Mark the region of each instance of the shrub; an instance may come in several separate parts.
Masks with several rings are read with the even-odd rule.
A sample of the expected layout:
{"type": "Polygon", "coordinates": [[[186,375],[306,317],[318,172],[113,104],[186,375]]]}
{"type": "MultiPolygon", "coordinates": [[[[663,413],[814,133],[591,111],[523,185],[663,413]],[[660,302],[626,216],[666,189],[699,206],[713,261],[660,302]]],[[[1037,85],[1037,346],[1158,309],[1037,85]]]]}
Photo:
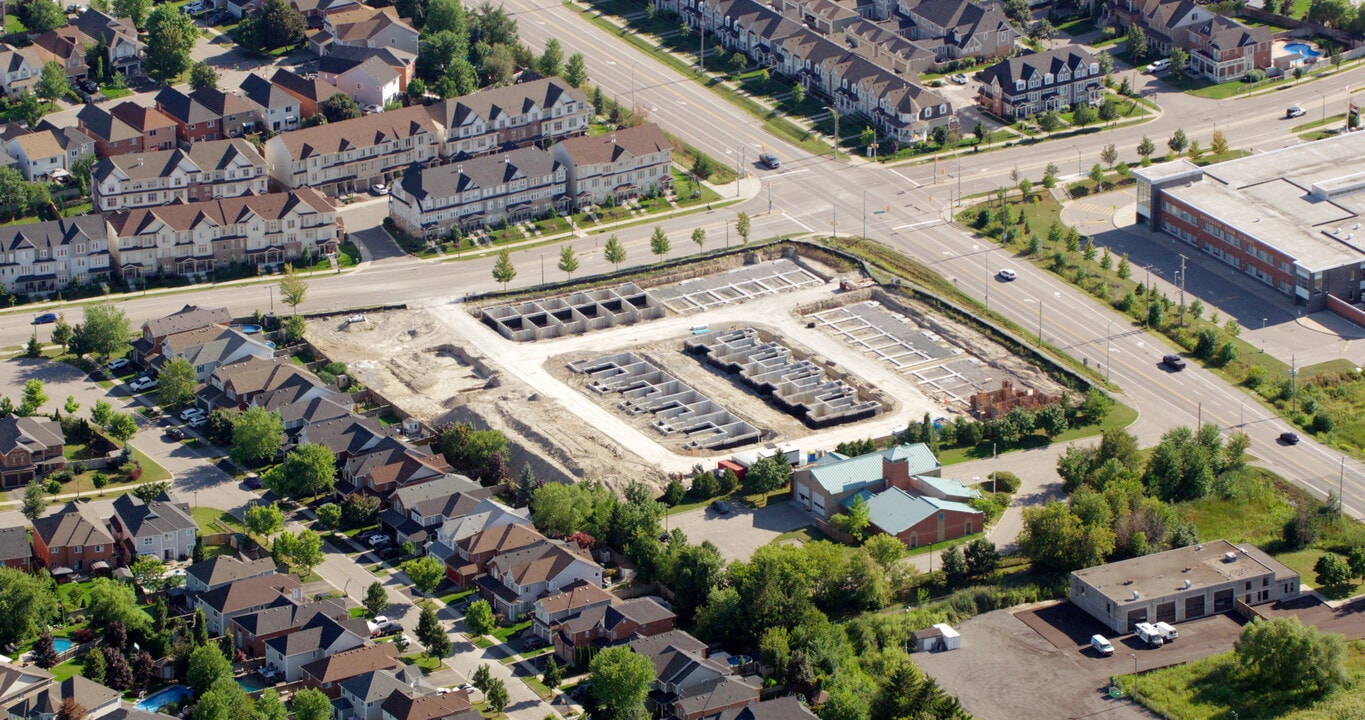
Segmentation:
{"type": "Polygon", "coordinates": [[[1314,433],[1331,433],[1335,426],[1335,422],[1331,415],[1324,412],[1319,412],[1313,416],[1311,428],[1314,433]]]}
{"type": "Polygon", "coordinates": [[[86,628],[81,628],[71,633],[71,637],[74,642],[79,644],[89,642],[94,638],[94,631],[88,627],[86,628]]]}
{"type": "Polygon", "coordinates": [[[1017,492],[1021,485],[1021,479],[1015,474],[1008,471],[1000,471],[989,474],[988,478],[994,479],[996,492],[1011,493],[1017,492]]]}

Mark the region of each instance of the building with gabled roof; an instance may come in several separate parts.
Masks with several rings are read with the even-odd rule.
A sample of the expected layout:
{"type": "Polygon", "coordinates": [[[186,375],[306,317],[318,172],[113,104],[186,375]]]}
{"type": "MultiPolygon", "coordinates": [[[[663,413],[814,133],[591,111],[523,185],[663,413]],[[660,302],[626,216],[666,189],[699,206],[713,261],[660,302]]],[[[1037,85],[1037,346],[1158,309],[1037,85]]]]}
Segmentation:
{"type": "Polygon", "coordinates": [[[378,643],[336,653],[306,664],[300,669],[304,686],[321,691],[333,700],[340,696],[339,684],[349,679],[369,672],[386,669],[400,670],[406,666],[399,658],[398,648],[392,643],[378,643]]]}
{"type": "Polygon", "coordinates": [[[337,58],[327,55],[319,61],[318,79],[336,86],[351,96],[362,106],[376,106],[381,108],[400,99],[406,85],[404,73],[376,55],[359,61],[337,58]]]}
{"type": "Polygon", "coordinates": [[[255,560],[233,555],[219,555],[191,565],[186,570],[184,587],[188,593],[202,593],[217,589],[245,579],[277,574],[277,567],[273,559],[268,556],[255,560]]]}
{"type": "Polygon", "coordinates": [[[56,717],[66,699],[72,699],[87,711],[84,717],[93,720],[104,717],[120,707],[121,693],[77,674],[59,682],[55,681],[44,684],[38,692],[26,695],[21,699],[4,707],[3,711],[8,720],[51,720],[56,717]]]}
{"type": "Polygon", "coordinates": [[[601,584],[603,569],[575,544],[547,540],[495,556],[488,563],[487,574],[478,577],[477,584],[483,597],[493,604],[495,611],[507,618],[514,618],[530,611],[534,601],[544,595],[557,593],[575,582],[583,581],[601,584]]]}
{"type": "Polygon", "coordinates": [[[258,404],[257,400],[275,392],[293,390],[288,396],[291,401],[334,396],[333,391],[316,376],[291,362],[287,357],[276,357],[272,354],[255,354],[222,364],[209,372],[206,379],[208,387],[202,395],[207,404],[217,407],[233,407],[243,410],[258,404]]]}
{"type": "Polygon", "coordinates": [[[313,188],[324,192],[340,194],[364,189],[375,183],[390,183],[397,174],[413,164],[426,164],[439,156],[441,132],[425,107],[415,106],[280,134],[267,141],[264,154],[271,167],[271,177],[285,188],[313,188]]]}
{"type": "Polygon", "coordinates": [[[59,422],[43,416],[26,417],[15,415],[8,415],[0,419],[0,487],[7,489],[21,487],[51,471],[64,468],[66,464],[64,453],[65,438],[59,422]]]}
{"type": "Polygon", "coordinates": [[[410,695],[402,691],[395,691],[381,705],[380,717],[384,720],[478,720],[483,715],[472,708],[467,689],[429,695],[410,695]]]}
{"type": "Polygon", "coordinates": [[[441,153],[444,158],[470,157],[536,143],[556,141],[587,133],[592,108],[585,92],[556,77],[537,79],[505,86],[486,88],[470,94],[431,105],[426,108],[443,132],[441,153]]]}
{"type": "Polygon", "coordinates": [[[94,139],[96,156],[103,158],[129,153],[173,149],[176,141],[174,120],[154,108],[144,108],[128,100],[108,109],[96,104],[85,104],[77,114],[77,128],[94,139]]]}
{"type": "Polygon", "coordinates": [[[650,123],[598,135],[569,138],[555,145],[550,152],[566,168],[567,192],[576,207],[601,204],[611,197],[617,204],[639,196],[672,190],[672,146],[658,126],[650,123]]]}
{"type": "Polygon", "coordinates": [[[107,216],[117,238],[111,249],[117,272],[125,278],[159,273],[173,275],[206,274],[235,262],[251,265],[277,265],[307,256],[316,257],[336,251],[340,236],[334,204],[311,187],[288,192],[128,210],[107,216]]]}
{"type": "Polygon", "coordinates": [[[33,520],[32,552],[35,560],[55,578],[109,569],[114,559],[114,540],[107,529],[103,519],[96,516],[86,503],[69,502],[57,512],[33,520]]]}
{"type": "Polygon", "coordinates": [[[147,555],[165,561],[191,557],[199,527],[192,517],[188,503],[172,502],[165,492],[148,503],[130,494],[120,495],[113,503],[114,514],[109,519],[109,527],[126,564],[131,564],[136,557],[147,555]]]}
{"type": "Polygon", "coordinates": [[[389,192],[389,215],[400,230],[415,237],[430,238],[444,236],[453,228],[468,231],[509,222],[520,222],[540,217],[552,208],[562,213],[570,208],[570,198],[567,194],[567,166],[548,151],[526,146],[501,154],[458,160],[452,164],[433,167],[411,166],[389,192]]]}
{"type": "MultiPolygon", "coordinates": [[[[647,637],[675,630],[676,615],[651,598],[644,597],[608,604],[594,603],[549,625],[556,655],[569,664],[582,659],[581,652],[592,647],[605,647],[624,643],[635,637],[647,637]]],[[[536,621],[539,625],[539,603],[536,621]]]]}
{"type": "Polygon", "coordinates": [[[925,495],[913,495],[893,486],[875,495],[864,490],[842,502],[843,507],[848,508],[860,499],[866,504],[870,525],[878,530],[893,536],[912,549],[926,543],[940,542],[984,531],[984,513],[964,503],[945,500],[925,495]]]}
{"type": "Polygon", "coordinates": [[[493,489],[481,487],[478,483],[463,475],[448,473],[442,476],[396,489],[387,498],[388,508],[381,512],[379,518],[382,530],[392,533],[398,543],[409,541],[421,546],[435,536],[436,530],[448,517],[462,513],[493,495],[493,489]]]}
{"type": "Polygon", "coordinates": [[[194,368],[198,382],[205,382],[222,366],[256,358],[272,359],[275,351],[262,341],[233,327],[213,325],[168,336],[163,342],[159,353],[162,364],[178,358],[186,360],[194,368]]]}
{"type": "Polygon", "coordinates": [[[320,106],[341,90],[332,85],[315,78],[306,78],[285,69],[279,69],[270,78],[270,83],[299,100],[300,118],[307,118],[320,114],[320,106]]]}
{"type": "Polygon", "coordinates": [[[597,585],[583,580],[569,585],[556,594],[547,595],[535,601],[531,615],[533,622],[532,633],[546,642],[552,641],[552,627],[567,619],[594,608],[605,607],[613,602],[615,597],[597,585]]]}
{"type": "Polygon", "coordinates": [[[98,211],[111,212],[131,208],[265,194],[268,190],[265,161],[250,142],[238,138],[227,140],[196,142],[187,151],[181,150],[130,153],[101,159],[92,169],[92,199],[98,211]]]}
{"type": "Polygon", "coordinates": [[[268,132],[277,133],[293,130],[299,127],[302,118],[300,100],[262,75],[251,73],[242,81],[240,88],[243,96],[253,103],[259,127],[268,132]]]}
{"type": "Polygon", "coordinates": [[[145,369],[160,364],[159,360],[162,346],[168,336],[199,329],[212,325],[225,326],[232,321],[231,315],[226,308],[216,307],[204,307],[187,304],[179,310],[163,317],[150,319],[143,323],[140,337],[132,343],[131,359],[145,369]]]}
{"type": "MultiPolygon", "coordinates": [[[[490,498],[479,502],[462,515],[451,517],[437,531],[436,542],[427,547],[427,553],[448,562],[447,574],[450,575],[449,558],[456,553],[455,546],[460,541],[484,530],[509,524],[531,525],[529,508],[513,508],[490,498]]],[[[456,554],[457,565],[461,564],[456,554]]]]}
{"type": "Polygon", "coordinates": [[[21,526],[0,528],[0,566],[29,572],[32,568],[33,549],[30,544],[27,527],[21,526]]]}
{"type": "Polygon", "coordinates": [[[242,579],[199,594],[194,600],[195,608],[204,611],[211,634],[220,635],[226,631],[227,623],[236,617],[257,612],[270,607],[299,604],[301,600],[301,584],[295,575],[279,574],[266,574],[242,579]]]}
{"type": "Polygon", "coordinates": [[[187,93],[169,86],[162,89],[155,98],[156,108],[176,121],[178,139],[188,143],[218,140],[240,136],[254,130],[260,110],[259,106],[247,98],[210,87],[201,88],[187,93]]]}
{"type": "Polygon", "coordinates": [[[1029,53],[1005,60],[981,71],[978,104],[998,116],[1008,118],[1029,117],[1042,112],[1064,110],[1078,103],[1097,105],[1103,100],[1104,90],[1098,59],[1079,48],[1061,48],[1043,52],[1029,53]]]}
{"type": "Polygon", "coordinates": [[[16,294],[50,293],[75,285],[84,285],[100,282],[108,278],[111,272],[110,245],[113,233],[100,215],[84,215],[77,217],[0,227],[0,284],[9,292],[16,294]]]}
{"type": "Polygon", "coordinates": [[[1196,73],[1214,82],[1220,83],[1240,79],[1252,70],[1269,68],[1272,64],[1272,32],[1265,26],[1251,27],[1235,19],[1215,14],[1209,21],[1192,26],[1188,35],[1189,53],[1189,67],[1196,73]]]}
{"type": "Polygon", "coordinates": [[[333,46],[343,46],[369,48],[393,47],[415,55],[419,52],[418,32],[391,7],[380,8],[359,5],[337,12],[323,15],[323,29],[309,37],[309,48],[321,57],[327,55],[333,46]]]}
{"type": "Polygon", "coordinates": [[[297,682],[303,678],[303,667],[316,660],[360,647],[366,644],[369,634],[365,620],[348,617],[338,620],[328,615],[320,613],[314,615],[307,623],[292,632],[274,637],[265,641],[265,656],[267,664],[279,670],[287,682],[297,682]]]}
{"type": "Polygon", "coordinates": [[[25,179],[31,182],[42,180],[58,180],[68,176],[81,157],[95,154],[95,140],[75,127],[58,128],[44,121],[35,132],[17,136],[7,142],[6,150],[18,163],[18,167],[25,179]]]}
{"type": "Polygon", "coordinates": [[[323,600],[300,604],[283,603],[231,618],[226,633],[233,636],[236,647],[246,653],[248,657],[265,657],[266,641],[295,631],[308,623],[320,613],[338,621],[351,620],[348,610],[340,600],[323,600]]]}
{"type": "Polygon", "coordinates": [[[940,62],[968,57],[983,58],[998,58],[1011,55],[1021,34],[1012,25],[999,4],[980,5],[970,0],[899,0],[898,11],[910,20],[910,25],[902,29],[911,40],[933,41],[939,44],[931,46],[940,62]]]}
{"type": "Polygon", "coordinates": [[[420,670],[414,665],[398,670],[384,669],[367,672],[344,681],[340,685],[340,695],[334,703],[334,707],[340,706],[342,717],[357,720],[380,720],[382,704],[396,692],[412,697],[418,697],[437,693],[437,688],[426,682],[420,670]]]}
{"type": "Polygon", "coordinates": [[[434,455],[427,448],[413,446],[393,437],[386,437],[367,453],[349,458],[342,467],[342,478],[358,490],[385,499],[398,488],[439,479],[451,471],[450,466],[442,455],[434,455]]]}

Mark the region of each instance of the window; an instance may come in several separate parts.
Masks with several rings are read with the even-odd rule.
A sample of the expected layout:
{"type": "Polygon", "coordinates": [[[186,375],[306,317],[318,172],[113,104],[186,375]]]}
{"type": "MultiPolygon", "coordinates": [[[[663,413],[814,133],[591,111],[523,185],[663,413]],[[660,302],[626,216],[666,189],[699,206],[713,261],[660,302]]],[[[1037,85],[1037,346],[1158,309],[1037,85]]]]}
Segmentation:
{"type": "Polygon", "coordinates": [[[84,549],[83,546],[74,546],[73,551],[75,553],[79,554],[83,553],[84,549]]]}
{"type": "Polygon", "coordinates": [[[142,540],[142,544],[145,546],[149,546],[153,544],[153,538],[149,537],[144,537],[142,540]]]}

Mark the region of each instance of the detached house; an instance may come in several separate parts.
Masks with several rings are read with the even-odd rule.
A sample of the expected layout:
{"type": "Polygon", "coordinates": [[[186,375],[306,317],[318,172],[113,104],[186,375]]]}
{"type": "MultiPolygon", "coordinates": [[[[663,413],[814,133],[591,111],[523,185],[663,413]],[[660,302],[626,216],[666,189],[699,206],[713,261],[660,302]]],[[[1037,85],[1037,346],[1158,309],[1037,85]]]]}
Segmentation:
{"type": "Polygon", "coordinates": [[[940,62],[968,57],[983,58],[996,58],[1007,57],[1013,52],[1020,33],[1011,24],[999,4],[979,5],[969,0],[902,0],[898,4],[898,11],[911,21],[911,25],[903,29],[912,40],[933,41],[938,45],[930,45],[940,62]]]}
{"type": "Polygon", "coordinates": [[[110,530],[125,563],[131,564],[137,556],[149,555],[165,561],[190,557],[197,537],[198,526],[191,516],[188,503],[172,502],[164,492],[159,498],[146,503],[130,494],[120,495],[114,502],[114,514],[109,519],[110,530]]]}
{"type": "MultiPolygon", "coordinates": [[[[36,46],[17,48],[0,43],[0,88],[10,99],[17,99],[25,89],[32,93],[46,61],[43,50],[36,46]]],[[[51,57],[50,53],[46,56],[51,57]]]]}
{"type": "Polygon", "coordinates": [[[1249,27],[1236,20],[1218,14],[1208,21],[1194,26],[1188,36],[1191,47],[1189,66],[1197,73],[1214,82],[1222,83],[1238,79],[1252,70],[1271,67],[1272,61],[1272,33],[1268,27],[1249,27]]]}
{"type": "Polygon", "coordinates": [[[0,566],[27,572],[31,572],[34,553],[28,537],[28,529],[23,526],[0,528],[0,566]]]}
{"type": "Polygon", "coordinates": [[[549,152],[532,147],[514,150],[502,155],[490,155],[457,161],[453,164],[426,168],[413,165],[391,189],[389,196],[389,213],[400,230],[415,237],[432,238],[446,235],[453,228],[467,231],[508,222],[520,222],[540,217],[552,208],[560,212],[567,211],[571,202],[566,194],[567,168],[549,152]]]}
{"type": "Polygon", "coordinates": [[[268,574],[242,579],[199,594],[195,600],[196,609],[203,611],[211,633],[215,635],[224,634],[229,622],[237,617],[257,612],[267,608],[299,604],[301,600],[301,584],[294,575],[268,574]]]}
{"type": "Polygon", "coordinates": [[[266,652],[266,641],[289,634],[307,625],[318,615],[324,615],[338,621],[346,621],[351,619],[348,611],[343,603],[337,600],[323,600],[304,604],[287,603],[268,607],[258,611],[236,616],[229,621],[226,633],[232,635],[237,647],[242,650],[250,657],[264,657],[266,652]]]}
{"type": "Polygon", "coordinates": [[[302,116],[300,100],[264,77],[253,73],[248,75],[242,82],[240,89],[247,100],[251,102],[256,110],[259,127],[270,132],[277,133],[298,129],[302,116]]]}
{"type": "Polygon", "coordinates": [[[416,55],[419,51],[419,32],[399,16],[393,7],[377,8],[362,5],[358,5],[348,9],[323,15],[323,29],[309,38],[309,49],[319,55],[326,55],[333,46],[376,48],[392,47],[416,55]]]}
{"type": "Polygon", "coordinates": [[[43,416],[25,417],[10,415],[0,418],[0,462],[3,466],[0,470],[0,486],[6,489],[21,487],[51,471],[64,468],[66,464],[64,454],[64,436],[59,422],[43,416]]]}
{"type": "Polygon", "coordinates": [[[271,84],[295,98],[299,101],[300,118],[308,118],[320,114],[320,105],[341,91],[333,85],[314,78],[305,78],[285,69],[279,69],[270,79],[271,84]]]}
{"type": "Polygon", "coordinates": [[[566,662],[575,662],[581,658],[580,652],[591,647],[605,647],[624,643],[636,637],[648,637],[674,630],[676,615],[651,598],[637,598],[613,604],[595,604],[550,625],[556,655],[566,662]]]}
{"type": "Polygon", "coordinates": [[[552,149],[553,156],[567,168],[567,191],[576,207],[601,204],[609,198],[619,203],[643,195],[672,190],[672,146],[657,125],[646,124],[600,135],[571,138],[556,144],[552,149]]]}
{"type": "Polygon", "coordinates": [[[359,491],[385,498],[399,488],[439,479],[449,473],[451,468],[442,456],[433,455],[427,448],[414,447],[392,437],[385,437],[376,444],[374,448],[364,454],[349,458],[342,467],[342,477],[359,491]]]}
{"type": "Polygon", "coordinates": [[[297,682],[303,678],[303,666],[316,660],[359,647],[366,643],[369,635],[366,623],[363,619],[346,618],[339,621],[325,614],[316,614],[305,625],[293,632],[272,638],[265,642],[265,656],[267,664],[281,671],[286,682],[297,682]]]}
{"type": "Polygon", "coordinates": [[[1188,47],[1188,33],[1193,26],[1210,20],[1216,14],[1194,0],[1118,0],[1106,6],[1106,12],[1113,22],[1125,28],[1135,23],[1143,29],[1147,38],[1149,52],[1168,56],[1174,47],[1188,47]]]}
{"type": "Polygon", "coordinates": [[[84,215],[72,218],[9,226],[0,228],[0,282],[9,292],[17,294],[49,293],[75,285],[84,285],[103,281],[111,273],[109,228],[100,215],[84,215]]]}
{"type": "Polygon", "coordinates": [[[392,533],[397,542],[410,541],[420,546],[435,536],[436,530],[450,518],[461,515],[493,495],[493,488],[485,488],[467,477],[452,473],[429,481],[398,488],[388,498],[389,508],[381,512],[379,518],[382,530],[392,533]]]}
{"type": "Polygon", "coordinates": [[[462,563],[456,551],[456,545],[462,540],[485,530],[511,524],[518,524],[531,528],[530,514],[527,508],[515,509],[491,499],[480,502],[463,515],[450,518],[437,530],[435,543],[426,548],[428,553],[448,562],[447,575],[455,582],[460,582],[457,575],[452,575],[451,561],[458,567],[462,563]],[[453,554],[456,560],[449,560],[453,554]]]}
{"type": "Polygon", "coordinates": [[[401,98],[406,85],[404,75],[379,57],[373,56],[360,60],[328,55],[319,60],[318,79],[335,86],[350,95],[362,106],[370,105],[382,107],[401,98]]]}
{"type": "Polygon", "coordinates": [[[88,9],[69,24],[80,32],[80,45],[97,47],[102,46],[107,48],[106,62],[110,69],[131,77],[142,74],[141,64],[142,54],[145,44],[141,41],[136,26],[127,18],[115,18],[107,14],[92,9],[88,9]]]}
{"type": "Polygon", "coordinates": [[[651,661],[655,669],[655,678],[645,704],[653,716],[680,720],[695,720],[758,704],[758,689],[733,676],[729,665],[709,656],[706,645],[685,632],[674,630],[647,637],[638,637],[630,641],[631,648],[651,661]]]}
{"type": "MultiPolygon", "coordinates": [[[[71,699],[87,712],[83,717],[95,720],[109,716],[120,708],[121,694],[117,691],[79,675],[74,675],[60,682],[49,676],[35,685],[27,688],[21,699],[4,706],[3,712],[9,720],[52,720],[58,716],[65,700],[71,699]]],[[[5,666],[0,666],[0,672],[6,672],[5,666]]]]}
{"type": "Polygon", "coordinates": [[[204,307],[187,304],[179,310],[166,316],[145,321],[142,326],[140,337],[133,342],[131,355],[134,361],[144,368],[151,368],[154,358],[159,358],[163,344],[169,336],[214,325],[227,326],[231,321],[231,315],[226,308],[216,307],[204,307]]]}
{"type": "Polygon", "coordinates": [[[442,694],[412,696],[402,691],[394,692],[380,706],[381,720],[480,720],[483,714],[473,709],[468,696],[468,691],[459,690],[442,694]]]}
{"type": "Polygon", "coordinates": [[[492,603],[496,612],[507,618],[515,618],[530,611],[534,601],[543,595],[556,593],[574,582],[583,581],[601,584],[603,569],[576,545],[546,541],[535,545],[498,556],[489,561],[487,574],[477,579],[481,594],[492,603]]]}
{"type": "Polygon", "coordinates": [[[59,180],[68,176],[78,160],[84,156],[95,154],[95,140],[77,129],[68,127],[60,129],[44,124],[37,131],[13,138],[6,145],[7,152],[18,161],[18,167],[27,181],[59,180]]]}
{"type": "Polygon", "coordinates": [[[551,642],[553,637],[551,628],[566,620],[586,611],[609,606],[616,597],[596,585],[586,582],[578,582],[570,585],[558,593],[540,598],[535,602],[531,613],[533,622],[532,631],[535,636],[546,642],[551,642]]]}
{"type": "Polygon", "coordinates": [[[114,540],[107,530],[103,519],[95,516],[85,503],[68,502],[59,512],[33,520],[33,554],[39,565],[45,568],[55,577],[109,569],[114,560],[114,540]]]}
{"type": "Polygon", "coordinates": [[[186,570],[185,581],[185,590],[190,593],[205,593],[243,580],[276,574],[276,565],[270,557],[252,560],[230,555],[220,555],[189,566],[186,570]]]}
{"type": "Polygon", "coordinates": [[[530,525],[517,522],[510,522],[485,529],[453,542],[455,550],[446,556],[446,575],[454,583],[463,586],[475,581],[480,575],[488,571],[490,561],[496,557],[546,543],[547,539],[530,525]]]}
{"type": "Polygon", "coordinates": [[[266,394],[288,387],[300,387],[305,391],[293,396],[297,399],[330,396],[332,392],[316,376],[292,364],[287,357],[277,358],[272,354],[253,353],[251,357],[243,357],[221,365],[211,370],[206,379],[210,390],[203,394],[208,404],[215,407],[228,407],[243,410],[258,404],[256,400],[266,394]]]}
{"type": "Polygon", "coordinates": [[[411,697],[437,694],[437,688],[426,682],[419,668],[414,665],[399,670],[383,669],[364,673],[340,683],[340,697],[333,703],[340,720],[380,720],[382,703],[396,692],[411,697]]]}
{"type": "Polygon", "coordinates": [[[272,359],[275,351],[263,342],[243,333],[235,328],[219,326],[209,326],[176,334],[167,337],[163,343],[160,354],[164,364],[178,358],[184,358],[194,368],[198,382],[204,382],[217,370],[223,366],[250,358],[272,359]]]}
{"type": "Polygon", "coordinates": [[[1067,48],[1038,53],[1032,53],[1009,59],[983,70],[978,102],[981,107],[1002,118],[1029,117],[1045,111],[1059,111],[1081,103],[1098,105],[1104,98],[1103,78],[1098,61],[1090,54],[1082,50],[1067,48]]]}
{"type": "Polygon", "coordinates": [[[378,643],[336,653],[304,665],[301,670],[302,679],[305,687],[318,690],[335,700],[341,696],[340,684],[352,678],[371,672],[383,670],[401,671],[406,665],[399,659],[399,651],[393,643],[378,643]]]}

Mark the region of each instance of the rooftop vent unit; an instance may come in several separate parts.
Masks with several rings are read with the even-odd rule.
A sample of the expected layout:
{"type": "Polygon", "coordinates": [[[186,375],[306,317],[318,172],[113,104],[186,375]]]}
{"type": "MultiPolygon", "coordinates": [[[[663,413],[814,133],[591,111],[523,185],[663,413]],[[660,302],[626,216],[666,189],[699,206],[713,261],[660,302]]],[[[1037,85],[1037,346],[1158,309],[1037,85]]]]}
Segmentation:
{"type": "Polygon", "coordinates": [[[1132,594],[1132,600],[1135,601],[1139,599],[1140,599],[1140,595],[1138,591],[1134,590],[1132,594]]]}
{"type": "Polygon", "coordinates": [[[1228,552],[1223,555],[1224,562],[1235,562],[1237,559],[1237,554],[1234,552],[1228,552]]]}
{"type": "Polygon", "coordinates": [[[1185,579],[1183,585],[1183,589],[1187,589],[1186,590],[1190,589],[1191,585],[1191,581],[1189,579],[1185,579]]]}

